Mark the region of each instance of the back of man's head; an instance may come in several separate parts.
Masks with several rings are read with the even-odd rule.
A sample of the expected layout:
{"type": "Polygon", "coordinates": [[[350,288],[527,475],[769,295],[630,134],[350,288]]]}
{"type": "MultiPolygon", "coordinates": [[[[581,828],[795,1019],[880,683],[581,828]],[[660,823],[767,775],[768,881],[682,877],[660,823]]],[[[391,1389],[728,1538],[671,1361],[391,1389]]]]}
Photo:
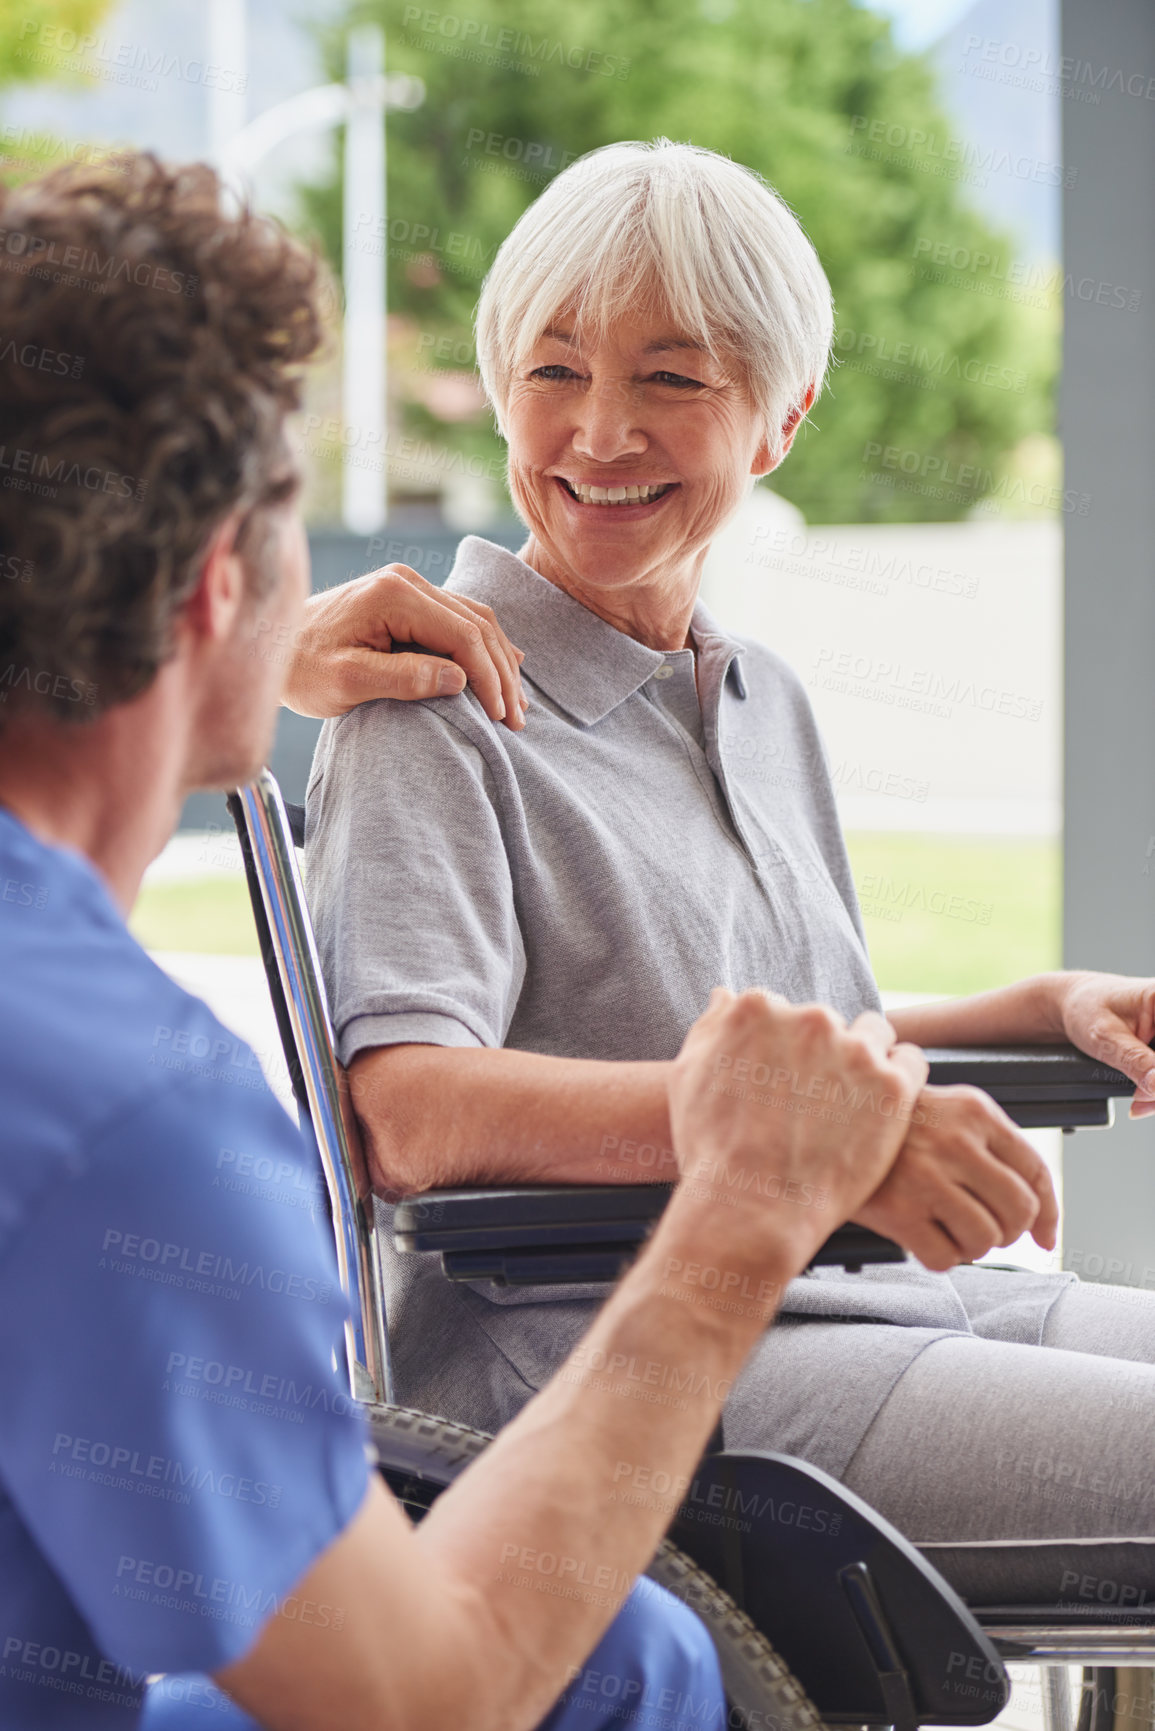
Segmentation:
{"type": "Polygon", "coordinates": [[[16,189],[0,189],[0,726],[17,711],[82,722],[143,692],[173,651],[175,621],[197,585],[201,552],[229,513],[242,513],[236,545],[255,596],[277,581],[262,554],[266,513],[294,492],[298,479],[284,439],[283,419],[299,402],[301,368],[321,342],[317,260],[270,220],[226,206],[217,177],[204,165],[167,168],[149,155],[129,153],[97,168],[69,166],[16,189]]]}

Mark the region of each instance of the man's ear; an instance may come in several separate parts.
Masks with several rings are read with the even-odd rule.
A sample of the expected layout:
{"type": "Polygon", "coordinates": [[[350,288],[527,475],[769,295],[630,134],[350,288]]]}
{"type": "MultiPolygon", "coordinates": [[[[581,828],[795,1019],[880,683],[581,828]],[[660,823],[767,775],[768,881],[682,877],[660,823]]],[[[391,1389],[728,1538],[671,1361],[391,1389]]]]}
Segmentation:
{"type": "Polygon", "coordinates": [[[184,624],[194,635],[211,643],[223,641],[232,634],[242,605],[245,591],[245,578],[241,559],[236,550],[236,541],[243,515],[239,509],[231,513],[214,531],[201,558],[199,579],[183,610],[184,624]]]}
{"type": "Polygon", "coordinates": [[[816,396],[816,384],[811,384],[799,404],[792,408],[783,424],[782,435],[777,455],[772,454],[768,441],[764,437],[760,442],[751,466],[751,473],[759,477],[771,472],[782,462],[789,451],[798,427],[813,404],[816,396]]]}

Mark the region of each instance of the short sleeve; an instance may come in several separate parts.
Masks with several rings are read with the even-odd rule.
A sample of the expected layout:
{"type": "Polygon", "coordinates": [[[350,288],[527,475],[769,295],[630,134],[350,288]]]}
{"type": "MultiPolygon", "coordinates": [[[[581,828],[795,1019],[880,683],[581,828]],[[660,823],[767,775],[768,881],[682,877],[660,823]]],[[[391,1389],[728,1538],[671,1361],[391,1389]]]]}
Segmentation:
{"type": "Polygon", "coordinates": [[[465,1047],[499,1047],[504,1043],[525,976],[525,949],[517,916],[508,845],[491,767],[461,725],[448,718],[448,709],[468,725],[473,700],[467,695],[432,706],[386,700],[362,706],[324,728],[307,797],[306,862],[308,896],[341,1059],[345,1064],[366,1048],[408,1042],[465,1047]]]}
{"type": "Polygon", "coordinates": [[[215,1671],[239,1658],[320,1554],[348,1524],[366,1494],[367,1472],[363,1420],[343,1389],[343,1303],[325,1217],[319,1214],[315,1156],[259,1078],[244,1070],[233,1081],[184,1074],[112,1124],[37,1202],[0,1263],[0,1308],[10,1323],[0,1335],[0,1489],[109,1660],[140,1671],[215,1671]]]}

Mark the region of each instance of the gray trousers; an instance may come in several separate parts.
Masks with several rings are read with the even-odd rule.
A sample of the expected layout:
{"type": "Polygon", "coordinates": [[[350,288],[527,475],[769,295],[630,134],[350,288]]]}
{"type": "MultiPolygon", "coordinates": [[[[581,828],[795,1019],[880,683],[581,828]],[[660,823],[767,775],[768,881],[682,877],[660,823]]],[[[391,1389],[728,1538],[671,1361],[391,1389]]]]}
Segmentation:
{"type": "MultiPolygon", "coordinates": [[[[1066,1289],[1048,1312],[1041,1346],[982,1337],[980,1317],[973,1337],[954,1335],[932,1342],[900,1377],[850,1461],[843,1481],[915,1541],[970,1602],[1053,1602],[1139,1606],[1155,1617],[1155,1291],[1079,1284],[1066,1289]]],[[[963,1290],[975,1272],[964,1268],[953,1277],[963,1290]]]]}
{"type": "MultiPolygon", "coordinates": [[[[1155,1292],[1082,1283],[1071,1277],[965,1267],[939,1277],[909,1266],[792,1282],[787,1307],[753,1351],[725,1404],[727,1446],[778,1451],[805,1459],[839,1478],[914,1541],[969,1602],[1140,1606],[1155,1620],[1155,1292]]],[[[488,1429],[499,1430],[548,1379],[587,1331],[605,1293],[536,1295],[454,1286],[440,1275],[436,1257],[386,1256],[388,1314],[399,1401],[488,1429]]]]}

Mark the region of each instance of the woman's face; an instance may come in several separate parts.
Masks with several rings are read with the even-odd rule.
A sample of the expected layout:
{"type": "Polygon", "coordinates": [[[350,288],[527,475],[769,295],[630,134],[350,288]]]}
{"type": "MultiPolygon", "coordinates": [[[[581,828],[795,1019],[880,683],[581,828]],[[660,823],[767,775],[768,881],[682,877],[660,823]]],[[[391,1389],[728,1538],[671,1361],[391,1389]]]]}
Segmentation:
{"type": "Polygon", "coordinates": [[[722,365],[657,312],[624,314],[608,338],[595,342],[584,338],[572,318],[561,313],[514,375],[507,411],[511,491],[553,579],[599,610],[631,609],[628,591],[644,586],[684,592],[696,585],[704,550],[718,528],[744,498],[751,477],[773,467],[761,423],[738,369],[722,365]]]}

